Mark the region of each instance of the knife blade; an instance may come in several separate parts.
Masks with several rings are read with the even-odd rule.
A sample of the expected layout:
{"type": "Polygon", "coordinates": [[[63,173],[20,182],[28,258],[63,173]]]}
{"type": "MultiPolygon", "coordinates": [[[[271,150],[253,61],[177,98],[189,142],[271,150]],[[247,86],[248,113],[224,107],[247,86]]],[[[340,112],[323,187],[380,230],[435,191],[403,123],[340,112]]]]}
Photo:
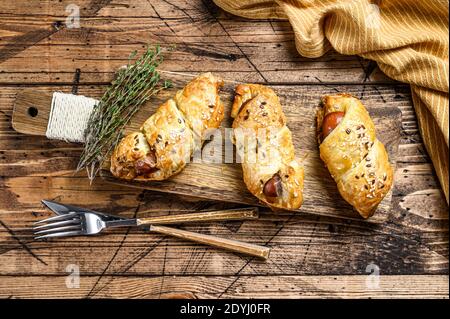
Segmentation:
{"type": "Polygon", "coordinates": [[[109,220],[127,220],[128,218],[123,217],[104,213],[85,208],[80,207],[66,204],[62,204],[54,201],[48,200],[41,200],[42,203],[48,208],[55,213],[55,214],[60,215],[66,214],[70,212],[84,212],[93,213],[101,216],[109,220]]]}

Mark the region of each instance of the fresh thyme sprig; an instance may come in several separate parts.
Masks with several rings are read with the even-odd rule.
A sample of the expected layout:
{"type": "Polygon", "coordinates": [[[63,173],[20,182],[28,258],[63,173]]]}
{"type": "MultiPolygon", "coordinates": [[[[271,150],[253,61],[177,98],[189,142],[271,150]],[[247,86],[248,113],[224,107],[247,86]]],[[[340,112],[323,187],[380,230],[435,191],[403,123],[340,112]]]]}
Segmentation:
{"type": "Polygon", "coordinates": [[[123,129],[128,123],[132,117],[147,100],[161,90],[171,86],[170,81],[162,81],[158,72],[157,68],[163,60],[161,49],[159,45],[152,47],[149,46],[144,54],[140,57],[136,59],[136,50],[130,55],[127,67],[119,70],[116,77],[93,110],[87,125],[85,133],[85,146],[80,158],[76,171],[86,168],[90,180],[92,181],[101,168],[102,163],[111,152],[122,136],[123,129]]]}

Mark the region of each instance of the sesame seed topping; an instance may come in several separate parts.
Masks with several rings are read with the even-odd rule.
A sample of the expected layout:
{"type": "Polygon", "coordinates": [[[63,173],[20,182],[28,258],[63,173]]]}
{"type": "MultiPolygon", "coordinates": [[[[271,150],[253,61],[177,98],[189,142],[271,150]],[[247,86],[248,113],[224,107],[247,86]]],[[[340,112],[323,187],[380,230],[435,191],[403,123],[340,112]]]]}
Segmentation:
{"type": "Polygon", "coordinates": [[[355,175],[355,178],[357,179],[361,178],[357,175],[355,175]]]}
{"type": "Polygon", "coordinates": [[[348,134],[352,133],[351,132],[351,131],[348,127],[345,132],[348,134]]]}
{"type": "Polygon", "coordinates": [[[367,167],[371,167],[371,164],[370,163],[365,166],[367,167]]]}

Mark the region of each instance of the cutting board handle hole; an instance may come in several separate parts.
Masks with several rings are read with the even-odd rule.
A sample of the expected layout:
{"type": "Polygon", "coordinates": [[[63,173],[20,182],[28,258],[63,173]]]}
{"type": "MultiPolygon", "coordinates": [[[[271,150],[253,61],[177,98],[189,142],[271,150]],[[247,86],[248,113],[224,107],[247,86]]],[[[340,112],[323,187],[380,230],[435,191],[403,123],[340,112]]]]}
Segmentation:
{"type": "Polygon", "coordinates": [[[32,106],[28,108],[28,115],[32,117],[36,117],[38,114],[38,109],[36,107],[32,106]]]}

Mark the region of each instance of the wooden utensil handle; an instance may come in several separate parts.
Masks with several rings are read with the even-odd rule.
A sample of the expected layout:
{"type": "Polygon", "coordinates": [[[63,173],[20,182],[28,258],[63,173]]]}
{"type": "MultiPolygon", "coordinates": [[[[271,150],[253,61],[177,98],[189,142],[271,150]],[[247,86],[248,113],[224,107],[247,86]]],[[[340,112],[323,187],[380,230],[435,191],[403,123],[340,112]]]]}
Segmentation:
{"type": "Polygon", "coordinates": [[[137,219],[137,225],[173,224],[191,222],[215,221],[236,220],[242,220],[257,219],[259,216],[257,208],[243,208],[245,209],[223,210],[213,211],[209,211],[194,213],[180,214],[146,218],[141,218],[137,219]]]}
{"type": "Polygon", "coordinates": [[[266,259],[268,258],[270,252],[270,248],[253,244],[218,237],[209,235],[192,232],[170,227],[150,225],[150,231],[156,232],[162,234],[173,236],[179,238],[196,242],[236,252],[261,258],[266,259]]]}

